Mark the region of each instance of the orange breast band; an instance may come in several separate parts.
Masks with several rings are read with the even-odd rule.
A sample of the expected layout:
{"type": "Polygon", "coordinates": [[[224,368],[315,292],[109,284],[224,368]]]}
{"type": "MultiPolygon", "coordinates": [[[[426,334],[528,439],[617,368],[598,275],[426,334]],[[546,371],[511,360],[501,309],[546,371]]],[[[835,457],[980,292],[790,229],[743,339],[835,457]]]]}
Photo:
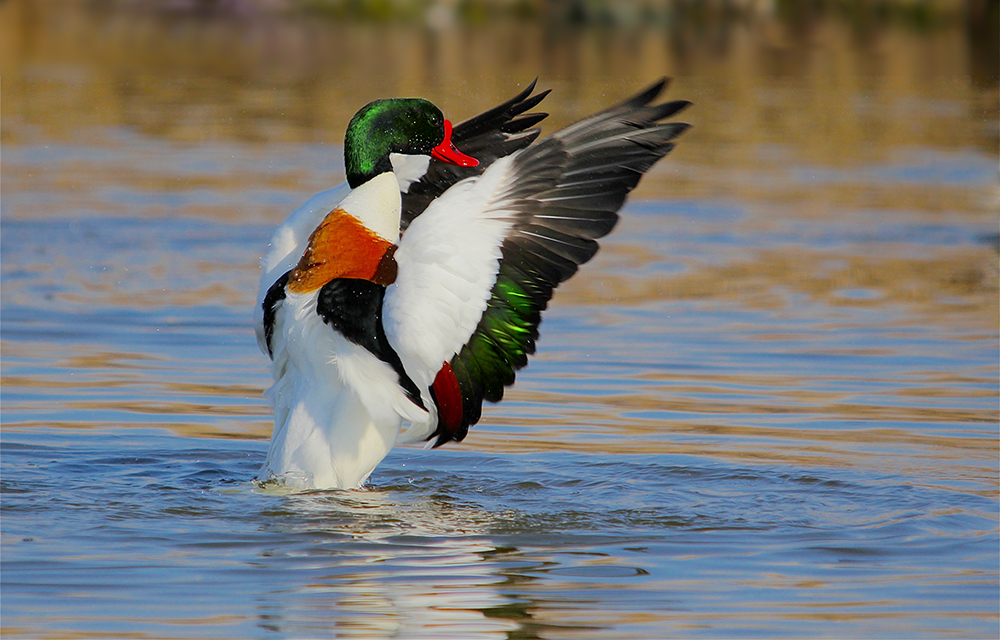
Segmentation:
{"type": "Polygon", "coordinates": [[[287,287],[288,291],[299,294],[314,291],[336,278],[351,278],[367,280],[379,284],[388,285],[395,281],[398,267],[393,255],[397,247],[368,229],[356,218],[341,209],[334,209],[312,233],[307,246],[298,264],[290,274],[287,287]]]}

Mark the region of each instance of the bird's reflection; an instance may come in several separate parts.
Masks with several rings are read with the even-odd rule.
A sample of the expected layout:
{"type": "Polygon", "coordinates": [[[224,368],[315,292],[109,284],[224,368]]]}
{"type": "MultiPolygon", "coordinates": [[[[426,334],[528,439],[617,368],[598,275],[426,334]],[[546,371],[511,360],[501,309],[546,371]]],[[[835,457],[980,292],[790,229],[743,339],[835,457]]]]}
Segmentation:
{"type": "Polygon", "coordinates": [[[336,637],[367,638],[399,637],[412,638],[457,638],[478,639],[505,638],[522,628],[519,621],[528,615],[515,596],[503,592],[500,587],[508,581],[498,560],[506,554],[489,540],[488,531],[508,516],[421,495],[410,498],[404,487],[361,491],[329,491],[288,494],[280,508],[270,511],[276,525],[311,541],[307,546],[296,542],[287,551],[271,550],[265,561],[270,566],[292,567],[302,580],[289,582],[275,597],[261,603],[261,627],[280,632],[329,631],[329,605],[337,608],[336,637]]]}

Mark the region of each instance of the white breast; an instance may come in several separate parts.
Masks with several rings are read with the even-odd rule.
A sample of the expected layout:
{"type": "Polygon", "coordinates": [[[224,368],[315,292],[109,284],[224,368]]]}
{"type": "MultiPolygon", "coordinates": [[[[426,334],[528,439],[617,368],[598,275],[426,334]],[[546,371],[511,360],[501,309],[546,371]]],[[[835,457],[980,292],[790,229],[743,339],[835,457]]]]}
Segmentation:
{"type": "Polygon", "coordinates": [[[392,172],[386,172],[375,177],[355,189],[340,203],[339,207],[359,220],[366,227],[394,245],[399,239],[401,204],[400,185],[392,172]]]}

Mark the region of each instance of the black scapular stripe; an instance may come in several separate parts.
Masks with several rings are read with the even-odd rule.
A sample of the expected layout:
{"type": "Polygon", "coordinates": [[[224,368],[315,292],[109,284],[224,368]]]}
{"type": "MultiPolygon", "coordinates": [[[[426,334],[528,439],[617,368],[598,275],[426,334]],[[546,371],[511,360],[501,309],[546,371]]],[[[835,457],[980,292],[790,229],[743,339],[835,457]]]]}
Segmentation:
{"type": "Polygon", "coordinates": [[[266,344],[269,356],[273,359],[273,353],[272,342],[277,304],[286,298],[286,287],[291,271],[285,273],[275,281],[268,290],[265,296],[262,304],[263,312],[263,322],[266,344]]]}
{"type": "Polygon", "coordinates": [[[317,299],[317,312],[330,327],[340,332],[345,338],[362,347],[393,368],[397,374],[399,383],[409,399],[426,411],[417,387],[405,371],[398,355],[388,342],[384,330],[381,310],[386,287],[363,279],[337,278],[322,286],[317,299]]]}

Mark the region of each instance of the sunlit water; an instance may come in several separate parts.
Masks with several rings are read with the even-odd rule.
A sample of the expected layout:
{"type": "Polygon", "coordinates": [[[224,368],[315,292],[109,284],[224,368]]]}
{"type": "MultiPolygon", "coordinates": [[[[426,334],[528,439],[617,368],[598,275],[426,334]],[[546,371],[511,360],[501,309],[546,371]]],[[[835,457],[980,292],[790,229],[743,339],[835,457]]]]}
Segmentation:
{"type": "MultiPolygon", "coordinates": [[[[713,94],[713,81],[680,78],[677,90],[703,96],[695,129],[629,205],[598,257],[557,293],[541,327],[540,350],[501,404],[489,407],[466,441],[436,450],[394,449],[363,491],[278,495],[253,489],[270,433],[267,365],[249,328],[260,254],[276,222],[311,193],[340,179],[339,147],[314,141],[175,141],[130,125],[82,124],[69,136],[12,124],[3,147],[2,281],[2,626],[10,637],[357,637],[361,638],[996,637],[999,633],[997,223],[997,160],[975,143],[952,148],[920,137],[901,145],[888,138],[857,158],[820,160],[789,145],[739,138],[713,94]]],[[[948,120],[954,132],[967,104],[915,100],[874,109],[876,122],[948,120]]],[[[796,81],[778,79],[754,95],[782,95],[808,123],[811,112],[796,81]]],[[[864,121],[871,105],[857,100],[851,108],[864,121]]],[[[73,87],[56,82],[51,100],[73,87]]]]}
{"type": "MultiPolygon", "coordinates": [[[[899,302],[883,284],[864,285],[841,275],[863,257],[936,265],[946,271],[972,254],[987,279],[995,254],[989,226],[896,212],[848,212],[839,220],[758,220],[737,202],[641,201],[631,204],[606,250],[554,304],[542,326],[541,350],[506,402],[490,409],[465,443],[438,450],[398,449],[379,467],[366,491],[283,496],[255,493],[250,482],[266,449],[265,365],[248,326],[255,260],[271,226],[212,222],[188,216],[5,218],[3,226],[3,619],[8,633],[260,637],[324,635],[452,638],[838,635],[989,635],[997,629],[996,333],[976,317],[982,287],[899,302]],[[764,249],[810,261],[786,287],[753,272],[753,255],[764,249]]],[[[111,189],[100,196],[138,208],[170,205],[111,189]]],[[[48,163],[101,155],[75,147],[48,148],[48,163]]],[[[5,162],[30,166],[40,149],[7,150],[5,162]]],[[[57,195],[19,192],[12,199],[19,209],[57,195]]],[[[190,207],[222,196],[190,192],[190,207]]]]}

